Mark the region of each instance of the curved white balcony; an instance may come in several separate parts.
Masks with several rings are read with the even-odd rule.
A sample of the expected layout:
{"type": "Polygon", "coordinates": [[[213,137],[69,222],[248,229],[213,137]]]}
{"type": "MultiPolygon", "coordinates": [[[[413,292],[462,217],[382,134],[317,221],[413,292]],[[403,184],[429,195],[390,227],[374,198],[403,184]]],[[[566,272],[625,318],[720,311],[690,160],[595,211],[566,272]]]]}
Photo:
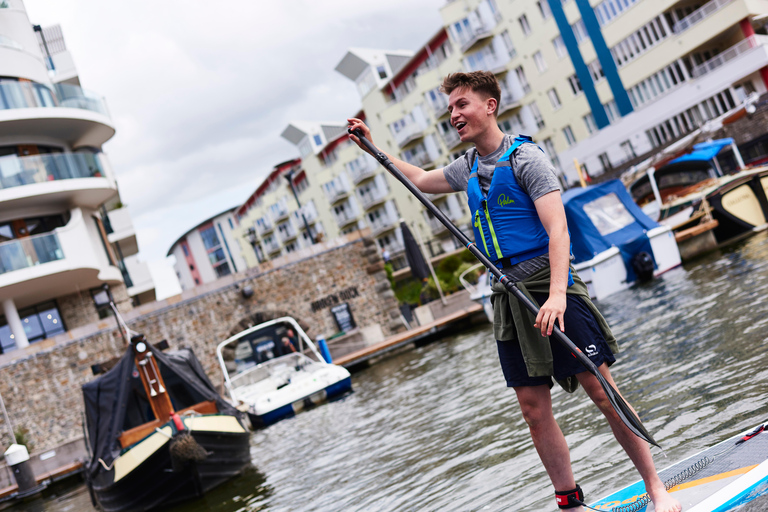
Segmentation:
{"type": "Polygon", "coordinates": [[[85,290],[100,286],[104,283],[116,284],[123,281],[120,269],[109,264],[101,241],[94,238],[96,230],[94,225],[90,230],[80,208],[74,208],[68,224],[49,233],[8,241],[0,244],[0,299],[12,298],[17,305],[32,304],[71,293],[76,289],[85,290]]]}
{"type": "Polygon", "coordinates": [[[108,212],[108,222],[112,232],[108,234],[108,239],[110,243],[118,243],[120,248],[121,256],[125,258],[132,256],[138,253],[138,244],[136,236],[136,232],[131,219],[129,211],[125,206],[108,212]]]}
{"type": "Polygon", "coordinates": [[[86,153],[59,153],[55,154],[34,155],[22,157],[12,156],[0,157],[0,203],[3,209],[12,208],[35,207],[44,202],[48,204],[71,204],[94,209],[116,194],[116,185],[107,178],[97,155],[86,153]]]}
{"type": "Polygon", "coordinates": [[[79,87],[67,84],[56,84],[54,91],[39,83],[0,80],[0,136],[33,135],[61,140],[74,147],[88,146],[99,147],[114,135],[115,129],[111,122],[106,105],[102,98],[79,87]]]}

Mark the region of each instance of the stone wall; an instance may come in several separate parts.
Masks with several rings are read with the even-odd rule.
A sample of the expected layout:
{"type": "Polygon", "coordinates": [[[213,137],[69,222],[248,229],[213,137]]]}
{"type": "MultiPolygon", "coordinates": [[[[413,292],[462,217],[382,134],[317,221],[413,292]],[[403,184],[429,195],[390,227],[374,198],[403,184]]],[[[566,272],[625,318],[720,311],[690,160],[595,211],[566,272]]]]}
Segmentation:
{"type": "MultiPolygon", "coordinates": [[[[67,329],[74,329],[95,322],[99,321],[99,315],[97,310],[90,289],[86,289],[73,294],[57,298],[56,300],[62,320],[67,329]]],[[[128,294],[127,289],[124,282],[110,287],[114,299],[119,311],[124,314],[133,309],[132,303],[128,294]]]]}
{"type": "MultiPolygon", "coordinates": [[[[222,380],[214,355],[215,346],[232,333],[269,318],[288,313],[301,322],[311,337],[334,334],[338,331],[329,308],[337,302],[347,302],[358,327],[362,329],[378,324],[386,336],[403,329],[396,300],[387,280],[380,254],[373,239],[363,238],[292,263],[255,275],[246,272],[218,281],[225,284],[215,290],[209,284],[193,296],[186,292],[183,296],[138,307],[124,316],[131,330],[145,334],[151,343],[166,339],[172,347],[188,346],[193,349],[213,382],[218,385],[222,380]],[[254,292],[246,298],[248,287],[254,292]]],[[[79,337],[72,333],[34,344],[25,349],[3,355],[0,361],[0,390],[14,426],[26,428],[34,451],[49,449],[82,436],[82,404],[81,385],[93,379],[90,366],[124,354],[125,345],[113,321],[102,320],[95,332],[79,337]]],[[[0,435],[6,448],[10,439],[0,418],[0,435]]]]}

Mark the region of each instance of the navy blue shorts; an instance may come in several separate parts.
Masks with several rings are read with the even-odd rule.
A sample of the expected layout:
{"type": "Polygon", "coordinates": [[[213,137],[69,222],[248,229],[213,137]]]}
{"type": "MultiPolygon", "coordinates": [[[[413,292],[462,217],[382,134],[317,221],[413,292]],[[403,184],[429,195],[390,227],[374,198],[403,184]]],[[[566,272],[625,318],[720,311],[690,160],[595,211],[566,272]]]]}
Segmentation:
{"type": "MultiPolygon", "coordinates": [[[[566,329],[565,333],[590,359],[598,367],[605,362],[610,366],[616,361],[606,341],[598,323],[588,306],[577,295],[566,295],[567,303],[564,319],[566,329]]],[[[548,385],[551,389],[553,383],[551,377],[529,377],[518,339],[507,341],[497,341],[498,352],[503,373],[508,387],[548,385]]],[[[550,341],[554,362],[554,376],[557,381],[588,370],[552,335],[550,341]]],[[[548,298],[548,294],[532,294],[539,304],[543,304],[548,298]]]]}

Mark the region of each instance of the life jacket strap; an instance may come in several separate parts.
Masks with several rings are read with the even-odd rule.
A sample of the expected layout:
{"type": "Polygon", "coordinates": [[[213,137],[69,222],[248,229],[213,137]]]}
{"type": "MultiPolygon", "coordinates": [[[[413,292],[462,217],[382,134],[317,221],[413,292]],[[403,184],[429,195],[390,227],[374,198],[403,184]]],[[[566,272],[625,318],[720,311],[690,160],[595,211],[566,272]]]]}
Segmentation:
{"type": "Polygon", "coordinates": [[[575,489],[567,491],[557,491],[555,492],[557,504],[560,509],[569,509],[579,507],[584,501],[584,495],[582,490],[578,484],[577,484],[575,489]]]}

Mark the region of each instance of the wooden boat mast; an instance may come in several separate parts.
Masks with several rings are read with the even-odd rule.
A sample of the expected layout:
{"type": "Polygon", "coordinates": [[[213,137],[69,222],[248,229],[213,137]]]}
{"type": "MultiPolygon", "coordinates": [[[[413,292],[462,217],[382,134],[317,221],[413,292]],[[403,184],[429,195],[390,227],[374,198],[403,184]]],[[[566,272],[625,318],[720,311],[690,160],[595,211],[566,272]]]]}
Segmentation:
{"type": "Polygon", "coordinates": [[[131,342],[134,350],[134,361],[155,418],[163,423],[169,420],[174,411],[169,395],[167,391],[156,361],[143,334],[139,334],[131,338],[131,342]]]}

